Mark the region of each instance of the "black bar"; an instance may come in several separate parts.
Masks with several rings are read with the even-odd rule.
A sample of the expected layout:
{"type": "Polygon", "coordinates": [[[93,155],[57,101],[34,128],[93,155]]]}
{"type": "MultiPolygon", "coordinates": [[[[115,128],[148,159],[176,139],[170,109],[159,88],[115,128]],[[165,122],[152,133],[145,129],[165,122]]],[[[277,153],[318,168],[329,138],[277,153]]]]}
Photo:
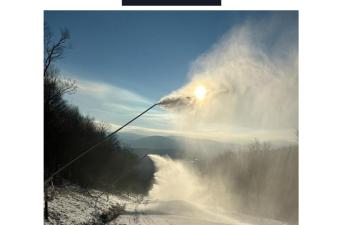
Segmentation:
{"type": "Polygon", "coordinates": [[[122,0],[122,5],[125,6],[129,6],[127,5],[134,6],[152,6],[150,5],[159,6],[163,6],[161,5],[168,6],[180,6],[178,5],[185,6],[194,6],[194,5],[198,6],[221,5],[221,0],[122,0]]]}

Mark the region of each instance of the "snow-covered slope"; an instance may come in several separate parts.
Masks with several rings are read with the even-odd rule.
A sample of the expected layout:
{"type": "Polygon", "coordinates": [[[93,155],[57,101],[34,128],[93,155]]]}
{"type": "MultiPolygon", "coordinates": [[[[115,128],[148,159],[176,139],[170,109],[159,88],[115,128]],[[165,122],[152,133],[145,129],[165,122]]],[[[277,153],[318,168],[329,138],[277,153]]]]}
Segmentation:
{"type": "Polygon", "coordinates": [[[86,190],[74,185],[67,185],[69,186],[55,188],[55,196],[53,200],[49,202],[49,221],[45,221],[45,225],[74,225],[101,224],[100,215],[104,214],[111,207],[124,207],[125,211],[120,213],[119,217],[106,224],[115,225],[193,225],[283,225],[283,222],[267,219],[251,217],[234,213],[223,212],[215,210],[209,210],[205,207],[185,201],[176,200],[164,201],[152,201],[146,197],[139,195],[102,195],[97,200],[96,196],[100,196],[101,192],[94,190],[86,190]]]}
{"type": "Polygon", "coordinates": [[[217,203],[221,197],[221,193],[217,192],[212,185],[207,185],[198,175],[189,162],[178,160],[174,160],[168,157],[162,157],[158,155],[148,155],[155,164],[156,172],[154,175],[155,182],[152,187],[147,196],[135,195],[125,195],[101,194],[101,192],[94,190],[88,190],[72,185],[61,187],[55,189],[56,196],[49,202],[50,220],[46,225],[56,224],[65,225],[73,224],[78,225],[101,224],[124,225],[202,225],[282,225],[287,223],[270,219],[255,217],[234,212],[233,206],[229,208],[217,203]],[[109,219],[102,219],[113,214],[109,219]]]}

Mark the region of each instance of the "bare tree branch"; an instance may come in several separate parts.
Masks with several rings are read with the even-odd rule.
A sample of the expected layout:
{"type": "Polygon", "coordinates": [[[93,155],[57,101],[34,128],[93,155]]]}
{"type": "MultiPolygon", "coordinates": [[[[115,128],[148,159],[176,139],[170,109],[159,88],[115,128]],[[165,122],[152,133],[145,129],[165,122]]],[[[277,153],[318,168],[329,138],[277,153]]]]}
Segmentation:
{"type": "Polygon", "coordinates": [[[48,26],[45,23],[45,41],[44,39],[45,45],[44,68],[44,76],[48,76],[48,71],[50,67],[51,63],[61,58],[64,52],[65,48],[68,48],[69,46],[70,35],[68,30],[64,29],[60,31],[60,37],[58,41],[54,42],[53,43],[52,37],[53,35],[48,26]]]}
{"type": "Polygon", "coordinates": [[[49,28],[46,23],[44,27],[45,36],[44,45],[45,49],[44,50],[45,54],[44,59],[44,101],[48,109],[53,104],[56,108],[60,108],[57,106],[61,101],[63,94],[71,94],[75,93],[76,89],[76,84],[74,80],[66,79],[62,78],[58,76],[59,70],[54,66],[54,62],[62,58],[65,49],[69,47],[70,34],[67,29],[61,30],[59,39],[55,40],[53,39],[53,35],[49,28]]]}

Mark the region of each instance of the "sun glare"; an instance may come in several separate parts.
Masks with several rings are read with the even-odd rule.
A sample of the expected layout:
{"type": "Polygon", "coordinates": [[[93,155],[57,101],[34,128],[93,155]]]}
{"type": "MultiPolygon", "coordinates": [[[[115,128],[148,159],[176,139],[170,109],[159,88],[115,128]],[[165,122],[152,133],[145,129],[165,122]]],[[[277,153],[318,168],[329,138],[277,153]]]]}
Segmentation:
{"type": "Polygon", "coordinates": [[[194,92],[195,95],[197,99],[201,101],[202,100],[204,99],[206,94],[206,90],[204,86],[200,85],[201,86],[197,86],[194,92]]]}

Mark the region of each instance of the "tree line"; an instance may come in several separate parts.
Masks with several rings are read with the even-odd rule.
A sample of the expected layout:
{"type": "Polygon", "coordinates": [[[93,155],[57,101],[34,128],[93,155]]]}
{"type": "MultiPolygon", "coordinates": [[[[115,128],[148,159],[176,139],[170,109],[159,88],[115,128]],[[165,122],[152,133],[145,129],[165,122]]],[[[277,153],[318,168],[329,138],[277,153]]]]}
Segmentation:
{"type": "Polygon", "coordinates": [[[273,148],[270,144],[256,141],[243,149],[226,151],[214,158],[203,163],[200,167],[202,175],[206,178],[206,182],[214,189],[214,185],[223,187],[218,200],[221,205],[227,208],[256,216],[267,217],[284,221],[292,222],[294,225],[298,220],[298,168],[298,145],[293,145],[282,147],[273,148]]]}

